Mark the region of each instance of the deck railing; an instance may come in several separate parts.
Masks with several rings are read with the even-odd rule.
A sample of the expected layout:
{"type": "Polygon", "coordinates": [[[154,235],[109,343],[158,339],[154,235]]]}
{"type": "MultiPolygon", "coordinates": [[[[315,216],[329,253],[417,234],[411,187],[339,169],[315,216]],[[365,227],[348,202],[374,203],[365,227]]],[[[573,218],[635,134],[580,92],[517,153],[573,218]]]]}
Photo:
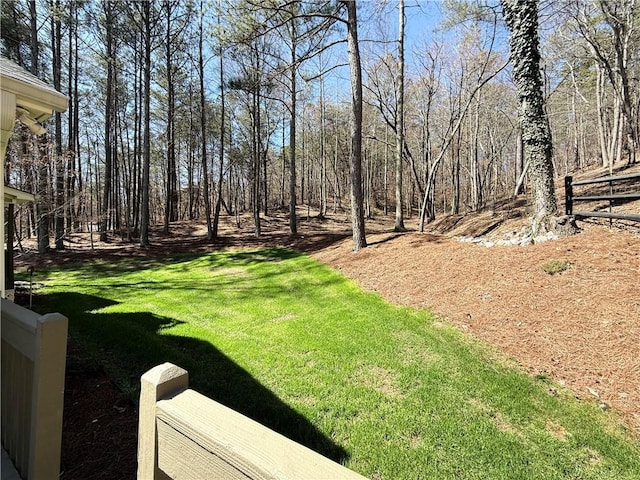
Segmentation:
{"type": "Polygon", "coordinates": [[[174,365],[166,363],[150,370],[142,376],[139,415],[138,480],[165,479],[182,479],[189,480],[222,478],[230,480],[243,479],[344,479],[363,480],[362,476],[236,412],[188,388],[188,372],[174,365]]]}
{"type": "Polygon", "coordinates": [[[57,313],[42,316],[2,298],[1,305],[1,428],[2,444],[21,477],[26,480],[54,479],[59,477],[67,335],[67,318],[57,313]]]}

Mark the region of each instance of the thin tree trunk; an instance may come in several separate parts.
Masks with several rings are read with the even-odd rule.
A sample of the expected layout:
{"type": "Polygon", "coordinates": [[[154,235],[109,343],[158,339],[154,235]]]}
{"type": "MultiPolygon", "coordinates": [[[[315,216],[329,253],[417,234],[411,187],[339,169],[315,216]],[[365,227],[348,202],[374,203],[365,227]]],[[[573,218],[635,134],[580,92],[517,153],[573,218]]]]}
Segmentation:
{"type": "Polygon", "coordinates": [[[601,162],[602,166],[607,166],[610,162],[610,158],[607,145],[604,123],[605,112],[603,107],[604,85],[604,75],[599,64],[596,61],[596,70],[597,74],[596,81],[596,98],[597,118],[598,136],[601,155],[601,162]]]}
{"type": "Polygon", "coordinates": [[[142,177],[142,182],[141,186],[142,192],[141,217],[140,240],[140,246],[144,248],[150,246],[149,237],[150,211],[150,95],[151,73],[151,14],[149,2],[143,2],[142,8],[143,14],[143,27],[144,69],[143,102],[143,126],[142,177]]]}
{"type": "MultiPolygon", "coordinates": [[[[55,202],[55,214],[54,218],[55,226],[55,246],[57,250],[64,250],[65,218],[65,187],[64,170],[62,152],[62,125],[60,112],[55,112],[54,116],[55,132],[54,158],[56,179],[55,202]]],[[[52,16],[52,31],[53,81],[55,90],[61,91],[61,25],[60,14],[52,16]]],[[[56,0],[55,6],[59,12],[61,9],[60,0],[56,0]]]]}
{"type": "MultiPolygon", "coordinates": [[[[214,216],[213,229],[212,233],[214,238],[218,238],[218,230],[221,206],[222,202],[224,163],[226,119],[225,89],[224,82],[224,53],[221,45],[219,51],[219,79],[221,92],[220,97],[220,122],[219,145],[219,159],[218,182],[214,216]]],[[[218,17],[218,22],[220,22],[220,17],[218,17]]]]}
{"type": "MultiPolygon", "coordinates": [[[[281,173],[280,196],[280,208],[284,208],[285,204],[286,178],[286,150],[284,144],[282,148],[281,159],[281,173]]],[[[283,110],[282,123],[282,139],[286,138],[286,106],[283,110]]]]}
{"type": "Polygon", "coordinates": [[[252,210],[254,222],[254,234],[257,239],[261,236],[260,199],[260,152],[261,148],[260,143],[260,106],[259,95],[257,91],[252,91],[252,108],[253,112],[252,125],[252,180],[251,185],[252,197],[252,210]]]}
{"type": "MultiPolygon", "coordinates": [[[[326,133],[325,120],[326,112],[324,86],[324,77],[321,75],[320,82],[320,153],[321,161],[320,184],[320,199],[319,218],[325,218],[327,214],[327,174],[326,141],[326,133]]],[[[322,67],[322,54],[320,54],[320,64],[322,67]]]]}
{"type": "Polygon", "coordinates": [[[356,0],[345,2],[347,9],[348,19],[347,28],[352,100],[350,124],[351,134],[350,169],[351,191],[351,205],[353,248],[356,252],[367,246],[365,228],[363,201],[361,164],[362,160],[362,76],[361,63],[358,40],[357,11],[356,0]]]}
{"type": "Polygon", "coordinates": [[[38,173],[38,190],[40,197],[40,201],[36,202],[37,225],[38,247],[38,253],[44,253],[50,249],[49,228],[49,198],[48,194],[49,178],[48,164],[50,160],[48,149],[46,143],[46,133],[42,138],[35,141],[37,147],[40,151],[38,173]]]}
{"type": "Polygon", "coordinates": [[[621,130],[626,137],[626,144],[629,165],[636,162],[637,139],[635,133],[628,73],[629,44],[633,30],[635,7],[635,0],[625,3],[618,8],[614,7],[611,1],[599,0],[600,7],[605,16],[606,22],[610,25],[613,38],[615,57],[615,72],[617,76],[613,84],[620,102],[620,106],[623,119],[621,130]]]}
{"type": "Polygon", "coordinates": [[[336,112],[335,126],[334,133],[334,157],[333,161],[334,167],[334,203],[333,210],[334,214],[336,213],[338,208],[341,207],[341,197],[339,176],[338,169],[338,137],[337,114],[337,110],[336,112]]]}
{"type": "MultiPolygon", "coordinates": [[[[35,147],[39,152],[37,173],[38,191],[41,197],[41,201],[35,203],[37,229],[38,249],[39,253],[44,253],[50,249],[49,236],[49,201],[47,193],[49,182],[48,162],[49,156],[47,149],[47,134],[33,140],[35,147]]],[[[31,63],[30,70],[33,75],[39,76],[39,48],[36,1],[30,0],[29,3],[31,34],[31,63]]]]}
{"type": "Polygon", "coordinates": [[[132,213],[133,235],[139,236],[141,203],[141,194],[140,190],[141,180],[141,143],[142,121],[143,114],[142,109],[142,70],[140,48],[140,34],[136,32],[135,40],[136,44],[134,55],[135,70],[134,75],[134,116],[133,121],[134,125],[133,142],[133,163],[131,193],[132,197],[132,213]]]}
{"type": "Polygon", "coordinates": [[[105,12],[106,40],[107,69],[105,111],[105,160],[104,181],[102,203],[100,214],[100,241],[107,241],[107,233],[111,195],[112,169],[113,160],[112,155],[113,149],[112,147],[115,142],[114,127],[115,129],[114,120],[115,101],[114,94],[115,72],[115,51],[113,33],[114,14],[113,10],[114,6],[112,2],[105,2],[104,6],[105,12]]]}
{"type": "Polygon", "coordinates": [[[77,48],[75,49],[76,61],[74,61],[74,45],[73,47],[74,34],[77,30],[77,23],[75,18],[77,15],[77,6],[75,2],[71,2],[69,6],[69,28],[67,50],[67,60],[68,72],[67,95],[70,100],[68,107],[68,113],[67,122],[68,126],[67,145],[67,163],[66,167],[67,173],[66,184],[65,188],[68,200],[65,209],[66,225],[67,231],[71,232],[75,226],[75,218],[77,213],[75,195],[75,169],[76,151],[75,147],[77,140],[76,125],[74,121],[75,116],[76,98],[77,96],[73,89],[74,83],[74,78],[77,78],[77,72],[74,73],[74,64],[77,63],[77,48]]]}
{"type": "Polygon", "coordinates": [[[403,183],[403,157],[405,137],[404,132],[404,49],[405,23],[406,21],[404,0],[400,0],[398,5],[399,15],[398,56],[397,90],[396,123],[396,159],[395,172],[396,176],[395,187],[395,192],[396,202],[394,231],[398,232],[405,230],[403,215],[402,195],[403,183]]]}
{"type": "Polygon", "coordinates": [[[457,139],[451,149],[451,201],[450,203],[452,215],[458,215],[460,212],[460,200],[461,196],[460,185],[460,179],[461,161],[460,157],[461,153],[461,135],[457,135],[457,139]]]}
{"type": "Polygon", "coordinates": [[[384,153],[384,164],[383,181],[384,199],[383,212],[386,217],[388,214],[388,177],[389,151],[389,146],[388,142],[389,126],[385,122],[385,137],[384,142],[385,146],[384,153]]]}
{"type": "Polygon", "coordinates": [[[470,156],[471,160],[471,170],[470,174],[471,178],[472,208],[475,211],[482,207],[483,201],[480,165],[479,164],[479,141],[480,115],[481,95],[479,94],[476,100],[476,108],[475,112],[472,139],[472,151],[470,156]]]}
{"type": "Polygon", "coordinates": [[[34,76],[39,76],[39,43],[38,36],[37,13],[36,0],[29,0],[29,4],[31,39],[30,49],[31,51],[31,66],[30,71],[34,76]]]}
{"type": "Polygon", "coordinates": [[[289,143],[289,152],[290,174],[289,191],[290,195],[289,212],[289,224],[291,234],[297,234],[296,205],[296,137],[297,91],[297,67],[296,38],[297,34],[296,29],[296,19],[292,12],[292,17],[290,21],[291,57],[290,76],[290,112],[289,143]]]}
{"type": "Polygon", "coordinates": [[[73,85],[73,120],[75,141],[74,146],[74,160],[77,166],[77,170],[74,173],[77,183],[77,189],[78,203],[76,212],[77,220],[78,230],[82,231],[81,215],[86,211],[86,197],[84,189],[83,172],[83,167],[81,155],[80,133],[78,84],[79,80],[79,52],[78,45],[79,33],[78,35],[79,27],[78,7],[74,2],[74,62],[73,85]]]}
{"type": "Polygon", "coordinates": [[[171,5],[169,1],[165,1],[166,13],[165,51],[166,59],[167,93],[167,168],[165,209],[163,233],[168,235],[170,223],[177,220],[178,201],[177,186],[177,180],[175,142],[175,88],[173,80],[173,50],[171,18],[171,5]]]}
{"type": "MultiPolygon", "coordinates": [[[[209,189],[209,183],[207,153],[207,117],[204,78],[204,69],[203,46],[204,31],[203,18],[201,18],[199,26],[198,47],[198,64],[200,87],[200,118],[201,140],[202,185],[207,229],[207,240],[210,241],[214,238],[211,214],[211,203],[209,189]]],[[[203,10],[204,0],[200,0],[200,9],[203,10]]]]}

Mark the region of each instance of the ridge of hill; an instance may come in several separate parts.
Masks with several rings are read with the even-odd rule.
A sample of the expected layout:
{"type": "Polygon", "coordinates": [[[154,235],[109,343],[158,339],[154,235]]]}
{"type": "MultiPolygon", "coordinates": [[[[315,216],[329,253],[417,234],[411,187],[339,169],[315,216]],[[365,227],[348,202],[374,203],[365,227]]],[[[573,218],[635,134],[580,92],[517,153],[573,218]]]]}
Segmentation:
{"type": "MultiPolygon", "coordinates": [[[[440,216],[425,228],[426,232],[440,234],[490,246],[497,245],[527,245],[534,242],[530,235],[529,222],[528,218],[531,213],[531,205],[527,195],[521,194],[516,197],[505,198],[490,203],[484,208],[475,212],[467,212],[456,215],[452,214],[440,216]]],[[[623,175],[640,173],[640,164],[629,166],[621,166],[610,172],[608,168],[589,169],[571,173],[575,180],[589,180],[612,175],[623,175]]],[[[585,218],[578,221],[578,227],[582,229],[595,225],[603,225],[626,231],[640,232],[640,223],[621,220],[610,220],[601,218],[585,218]]],[[[618,213],[640,213],[640,200],[634,200],[615,205],[614,211],[618,213]]],[[[556,179],[556,192],[559,212],[564,213],[565,207],[564,177],[556,179]]],[[[631,191],[640,192],[640,178],[615,187],[620,191],[627,192],[631,191]]],[[[608,193],[608,184],[600,184],[583,189],[591,195],[599,195],[608,193]]],[[[582,205],[580,210],[596,211],[608,207],[608,202],[590,202],[582,205]]]]}

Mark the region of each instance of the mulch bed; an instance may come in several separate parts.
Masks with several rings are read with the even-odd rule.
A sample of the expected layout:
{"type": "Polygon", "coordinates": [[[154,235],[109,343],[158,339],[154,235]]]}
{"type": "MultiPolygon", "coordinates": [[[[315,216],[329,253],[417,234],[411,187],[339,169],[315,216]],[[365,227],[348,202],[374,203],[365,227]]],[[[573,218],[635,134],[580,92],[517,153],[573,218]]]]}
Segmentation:
{"type": "Polygon", "coordinates": [[[94,480],[135,479],[137,466],[137,429],[138,417],[137,408],[128,396],[121,392],[101,367],[71,339],[69,339],[65,385],[62,444],[61,480],[94,480]]]}

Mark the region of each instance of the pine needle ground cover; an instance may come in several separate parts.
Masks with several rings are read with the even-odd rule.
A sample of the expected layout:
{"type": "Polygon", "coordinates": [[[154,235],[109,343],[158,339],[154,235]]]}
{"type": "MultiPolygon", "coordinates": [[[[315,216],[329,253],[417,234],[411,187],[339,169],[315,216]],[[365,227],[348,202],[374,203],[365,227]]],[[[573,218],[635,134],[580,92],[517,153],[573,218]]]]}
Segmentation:
{"type": "Polygon", "coordinates": [[[400,479],[570,479],[640,479],[640,441],[618,424],[614,413],[580,402],[544,377],[531,378],[484,344],[474,341],[424,311],[393,306],[365,291],[339,273],[300,253],[283,249],[258,249],[220,252],[155,260],[141,259],[61,267],[39,272],[37,280],[44,284],[41,310],[58,310],[69,317],[71,334],[106,367],[119,384],[136,398],[141,373],[166,360],[189,370],[190,387],[371,478],[400,479]]]}

